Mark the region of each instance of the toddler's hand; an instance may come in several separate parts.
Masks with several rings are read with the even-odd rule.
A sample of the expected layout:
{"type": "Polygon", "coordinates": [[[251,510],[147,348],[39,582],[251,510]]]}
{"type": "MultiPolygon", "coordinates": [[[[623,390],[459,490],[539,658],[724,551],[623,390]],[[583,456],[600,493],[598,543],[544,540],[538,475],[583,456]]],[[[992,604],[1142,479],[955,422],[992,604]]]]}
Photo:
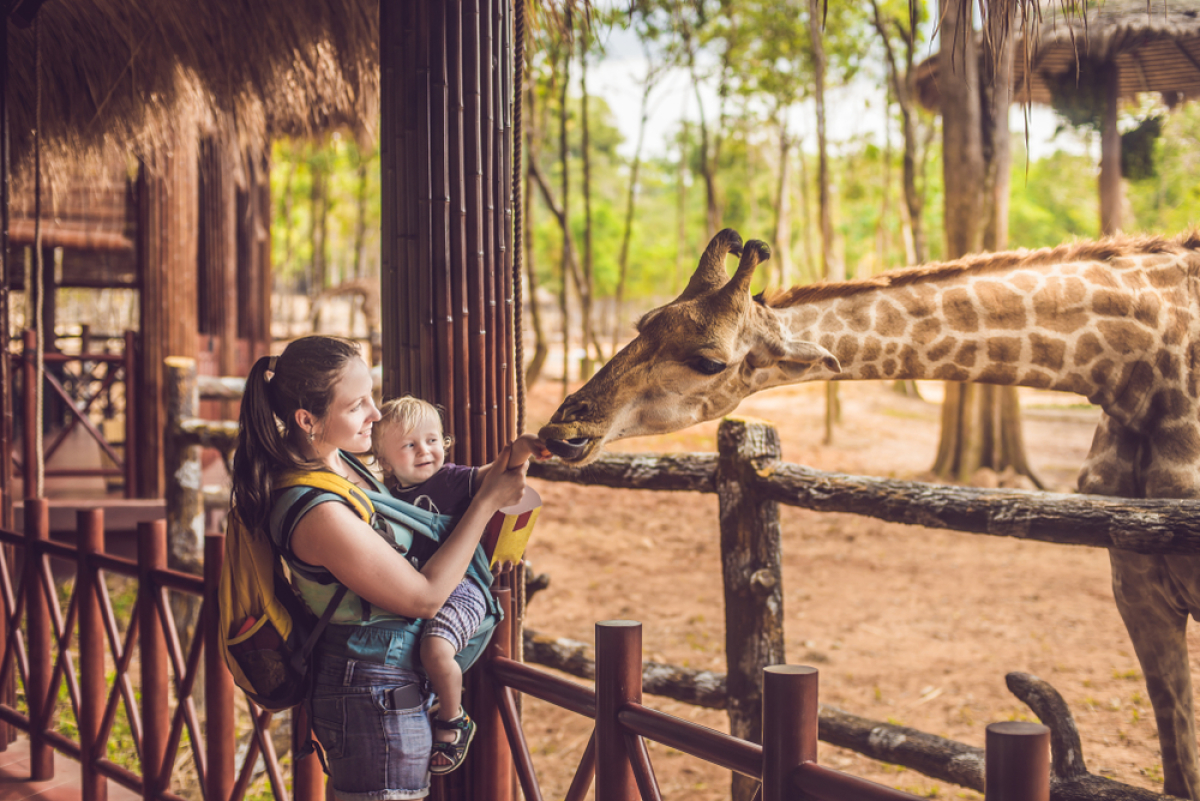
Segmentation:
{"type": "MultiPolygon", "coordinates": [[[[484,498],[493,510],[513,505],[519,502],[523,496],[526,484],[527,460],[509,469],[491,469],[487,471],[479,491],[477,498],[484,498]]],[[[508,444],[499,453],[496,460],[496,465],[508,465],[511,461],[513,446],[508,444]]]]}

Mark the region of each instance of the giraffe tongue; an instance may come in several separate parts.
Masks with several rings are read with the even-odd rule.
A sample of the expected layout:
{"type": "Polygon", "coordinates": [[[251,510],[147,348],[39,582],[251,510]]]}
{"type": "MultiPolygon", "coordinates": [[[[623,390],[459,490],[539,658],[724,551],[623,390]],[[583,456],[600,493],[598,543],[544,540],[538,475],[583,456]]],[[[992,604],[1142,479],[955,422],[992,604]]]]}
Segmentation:
{"type": "Polygon", "coordinates": [[[565,460],[570,461],[576,460],[582,457],[587,447],[591,440],[588,438],[577,438],[568,440],[548,439],[545,441],[547,448],[555,455],[565,460]]]}

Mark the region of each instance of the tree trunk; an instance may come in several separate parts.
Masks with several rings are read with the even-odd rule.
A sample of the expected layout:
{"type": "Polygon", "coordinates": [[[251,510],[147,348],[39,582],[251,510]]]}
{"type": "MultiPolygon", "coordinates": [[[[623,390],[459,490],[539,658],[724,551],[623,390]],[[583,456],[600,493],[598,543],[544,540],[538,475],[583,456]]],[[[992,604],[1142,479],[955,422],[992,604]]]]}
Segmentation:
{"type": "MultiPolygon", "coordinates": [[[[832,215],[826,131],[826,120],[824,100],[824,82],[826,59],[820,26],[821,14],[821,3],[817,0],[808,0],[810,38],[812,47],[814,72],[813,87],[818,143],[818,209],[820,224],[822,255],[822,269],[825,279],[831,281],[843,281],[846,277],[844,266],[834,252],[832,215]]],[[[836,384],[829,382],[826,387],[825,444],[833,443],[834,427],[841,416],[836,384]]]]}
{"type": "Polygon", "coordinates": [[[1099,180],[1101,236],[1110,236],[1120,232],[1121,225],[1122,190],[1120,168],[1120,136],[1117,124],[1119,101],[1118,68],[1115,63],[1106,63],[1101,72],[1101,77],[1104,82],[1106,100],[1101,135],[1101,159],[1099,180]]]}
{"type": "MultiPolygon", "coordinates": [[[[537,144],[540,140],[539,132],[531,124],[526,127],[526,156],[525,185],[523,196],[525,233],[523,240],[525,250],[524,257],[527,278],[528,290],[524,293],[535,338],[534,352],[525,367],[525,386],[530,388],[539,378],[548,354],[548,346],[540,312],[537,295],[538,284],[535,267],[534,229],[532,195],[532,167],[539,155],[537,144]]],[[[534,87],[530,81],[525,105],[527,120],[531,123],[534,119],[534,87]]],[[[516,332],[517,337],[523,332],[516,332]]]]}
{"type": "MultiPolygon", "coordinates": [[[[360,152],[356,173],[357,182],[356,187],[356,210],[351,262],[351,279],[365,278],[364,251],[368,195],[367,191],[368,183],[367,161],[360,152]]],[[[356,320],[357,304],[352,303],[350,309],[348,329],[353,332],[356,320]]],[[[373,332],[368,330],[366,335],[371,336],[373,332]]]]}
{"type": "Polygon", "coordinates": [[[801,148],[798,155],[802,226],[804,231],[805,280],[809,282],[817,280],[821,273],[817,268],[817,263],[813,245],[815,237],[811,209],[810,187],[809,176],[807,168],[807,158],[801,148]]]}
{"type": "MultiPolygon", "coordinates": [[[[294,202],[294,178],[297,166],[294,152],[289,148],[289,156],[282,201],[283,207],[283,221],[284,251],[282,264],[294,274],[293,212],[294,202]]],[[[281,302],[285,304],[282,314],[278,315],[286,321],[286,336],[290,336],[294,317],[294,304],[290,301],[294,295],[294,286],[289,285],[286,292],[281,285],[277,289],[281,302]]]]}
{"type": "MultiPolygon", "coordinates": [[[[323,155],[316,155],[311,162],[312,179],[310,197],[311,210],[310,233],[311,256],[310,269],[310,281],[307,293],[311,303],[328,284],[326,250],[326,245],[328,226],[328,205],[327,190],[328,172],[323,155]]],[[[314,333],[320,329],[320,311],[312,317],[312,326],[314,333]]]]}
{"type": "MultiPolygon", "coordinates": [[[[593,225],[591,201],[591,174],[588,99],[588,30],[582,33],[581,66],[581,133],[582,191],[585,211],[584,236],[583,280],[579,288],[581,311],[581,337],[583,346],[580,364],[580,381],[587,381],[591,377],[593,370],[591,351],[593,339],[592,321],[593,301],[593,225]]],[[[596,357],[603,359],[602,354],[598,353],[596,357]]]]}
{"type": "Polygon", "coordinates": [[[649,72],[643,85],[638,132],[631,168],[618,264],[618,278],[615,290],[613,308],[612,354],[617,353],[622,327],[622,308],[628,273],[628,261],[640,170],[641,156],[649,113],[648,101],[654,85],[653,72],[649,72]]]}
{"type": "MultiPolygon", "coordinates": [[[[1008,110],[1011,101],[1012,37],[999,37],[997,29],[983,39],[983,57],[975,56],[973,36],[961,36],[953,43],[949,39],[959,27],[971,31],[970,17],[959,20],[957,9],[949,9],[943,21],[941,59],[948,59],[954,51],[953,68],[947,60],[940,65],[942,79],[947,259],[983,249],[1000,250],[1007,246],[1007,225],[1011,154],[1009,144],[1008,110]],[[1003,39],[1005,50],[995,54],[990,49],[1003,39]],[[982,64],[983,76],[974,71],[982,64]]],[[[1042,486],[1032,472],[1023,445],[1018,388],[983,385],[947,384],[942,416],[942,432],[933,472],[939,476],[967,482],[983,467],[999,473],[1010,468],[1042,486]]],[[[989,15],[989,25],[1008,24],[1000,14],[989,15]]]]}
{"type": "MultiPolygon", "coordinates": [[[[567,131],[568,107],[568,94],[570,79],[570,66],[573,48],[569,42],[573,32],[571,14],[568,10],[567,17],[567,32],[568,42],[563,60],[562,81],[560,97],[559,136],[562,193],[560,223],[563,235],[560,265],[561,282],[559,299],[562,328],[562,391],[564,399],[569,393],[570,331],[568,276],[569,268],[574,261],[573,242],[570,232],[569,205],[569,151],[567,131]]],[[[581,281],[577,280],[575,285],[580,286],[581,281]]]]}
{"type": "Polygon", "coordinates": [[[791,142],[787,129],[785,115],[779,113],[779,177],[776,196],[776,222],[774,236],[775,247],[778,253],[777,264],[777,287],[784,288],[791,286],[793,282],[793,273],[791,257],[790,200],[790,184],[789,179],[791,142]]]}
{"type": "Polygon", "coordinates": [[[695,69],[694,53],[690,67],[698,110],[700,133],[700,167],[705,186],[706,210],[706,242],[719,230],[721,215],[717,199],[716,176],[716,167],[710,153],[710,133],[704,110],[703,101],[700,94],[700,82],[695,69]]]}
{"type": "Polygon", "coordinates": [[[686,179],[688,162],[687,157],[687,151],[690,133],[690,125],[684,116],[683,127],[680,145],[679,164],[676,177],[676,235],[677,243],[674,286],[672,292],[677,293],[681,292],[685,285],[685,256],[687,243],[686,238],[686,179]]]}

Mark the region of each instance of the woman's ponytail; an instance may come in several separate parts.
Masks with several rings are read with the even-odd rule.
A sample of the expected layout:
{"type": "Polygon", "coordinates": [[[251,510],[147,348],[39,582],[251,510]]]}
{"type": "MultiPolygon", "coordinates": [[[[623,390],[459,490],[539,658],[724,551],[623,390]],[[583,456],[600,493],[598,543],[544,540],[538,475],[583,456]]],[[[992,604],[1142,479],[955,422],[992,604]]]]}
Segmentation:
{"type": "Polygon", "coordinates": [[[257,360],[248,374],[241,404],[238,442],[232,465],[232,503],[246,526],[265,526],[269,516],[274,479],[280,472],[314,468],[305,455],[294,418],[297,409],[305,409],[318,419],[326,415],[337,383],[349,360],[358,357],[358,346],[351,341],[335,337],[311,336],[292,341],[280,356],[266,356],[257,360]]]}

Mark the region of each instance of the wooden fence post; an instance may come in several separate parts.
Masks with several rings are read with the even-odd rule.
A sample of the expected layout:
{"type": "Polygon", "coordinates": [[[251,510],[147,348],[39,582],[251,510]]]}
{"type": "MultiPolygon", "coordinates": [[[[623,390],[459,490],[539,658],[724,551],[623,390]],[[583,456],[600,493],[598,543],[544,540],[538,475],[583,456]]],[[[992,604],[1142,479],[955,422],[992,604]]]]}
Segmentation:
{"type": "Polygon", "coordinates": [[[596,623],[596,708],[595,731],[597,750],[595,777],[595,801],[636,801],[640,796],[626,748],[626,741],[617,716],[622,705],[628,702],[640,703],[642,699],[642,625],[636,621],[610,620],[596,623]]]}
{"type": "MultiPolygon", "coordinates": [[[[716,482],[719,506],[722,569],[724,582],[728,709],[731,735],[752,742],[761,742],[762,728],[762,671],[766,666],[785,663],[783,632],[783,606],[779,512],[777,503],[756,495],[752,475],[758,467],[780,459],[781,449],[777,430],[768,423],[747,418],[725,418],[717,430],[719,455],[716,482]]],[[[751,801],[758,783],[736,774],[732,778],[733,801],[751,801]]]]}
{"type": "MultiPolygon", "coordinates": [[[[512,801],[515,797],[515,775],[513,757],[500,711],[500,690],[490,676],[486,675],[474,685],[476,692],[472,700],[471,714],[476,720],[478,728],[476,739],[480,764],[473,777],[478,785],[486,789],[486,795],[478,797],[496,801],[512,801]]],[[[512,618],[511,590],[498,584],[492,588],[507,617],[497,625],[484,655],[484,660],[511,656],[512,618]]],[[[486,669],[481,665],[475,668],[486,674],[486,669]]]]}
{"type": "Polygon", "coordinates": [[[139,438],[139,424],[137,414],[137,333],[128,329],[124,334],[124,359],[123,363],[125,386],[124,396],[125,410],[124,432],[125,440],[124,450],[125,498],[140,497],[141,491],[138,474],[138,461],[140,457],[139,438]]]}
{"type": "Polygon", "coordinates": [[[22,371],[23,377],[23,409],[24,417],[22,451],[23,465],[23,495],[26,500],[37,497],[38,492],[37,479],[37,445],[36,428],[38,417],[36,359],[37,337],[36,331],[26,329],[23,333],[22,371]]]}
{"type": "Polygon", "coordinates": [[[181,445],[178,434],[182,420],[193,418],[198,414],[199,402],[196,361],[192,358],[172,356],[164,359],[165,428],[163,440],[168,549],[168,563],[171,568],[199,574],[204,534],[204,513],[201,480],[200,445],[181,445]]]}
{"type": "Polygon", "coordinates": [[[44,557],[38,545],[49,540],[49,505],[46,498],[26,498],[24,502],[26,544],[22,584],[26,605],[28,664],[28,675],[25,689],[30,721],[30,778],[36,781],[54,778],[54,756],[52,747],[44,737],[55,699],[49,697],[50,678],[53,665],[51,620],[40,568],[44,557]]]}
{"type": "Polygon", "coordinates": [[[156,801],[161,790],[160,780],[169,732],[169,687],[168,658],[165,637],[159,616],[158,601],[160,590],[152,573],[167,566],[166,522],[161,520],[140,523],[138,527],[138,592],[139,656],[141,668],[141,712],[143,729],[141,759],[143,778],[143,798],[147,801],[156,801]]]}
{"type": "Polygon", "coordinates": [[[818,728],[818,671],[811,667],[787,665],[766,666],[763,673],[762,733],[763,751],[763,777],[761,801],[781,801],[795,797],[795,791],[788,782],[794,768],[806,762],[815,762],[817,758],[818,728]]]}
{"type": "Polygon", "coordinates": [[[986,731],[985,801],[1050,801],[1050,729],[1039,723],[1015,721],[988,724],[986,731]]]}
{"type": "Polygon", "coordinates": [[[98,586],[102,580],[92,558],[92,554],[103,553],[105,546],[103,508],[77,511],[77,569],[75,589],[77,606],[80,689],[80,706],[78,718],[80,753],[81,789],[83,801],[107,801],[107,780],[97,769],[97,759],[105,755],[99,752],[100,730],[106,701],[105,636],[98,586]]]}
{"type": "MultiPolygon", "coordinates": [[[[206,720],[205,746],[207,758],[206,789],[205,798],[215,801],[225,801],[230,798],[235,780],[235,765],[234,688],[232,676],[224,663],[219,643],[220,631],[220,617],[218,613],[219,578],[223,562],[225,537],[221,534],[211,534],[205,537],[204,572],[204,607],[206,611],[204,633],[204,681],[206,720]]],[[[303,797],[297,792],[296,797],[298,801],[303,797]]]]}

